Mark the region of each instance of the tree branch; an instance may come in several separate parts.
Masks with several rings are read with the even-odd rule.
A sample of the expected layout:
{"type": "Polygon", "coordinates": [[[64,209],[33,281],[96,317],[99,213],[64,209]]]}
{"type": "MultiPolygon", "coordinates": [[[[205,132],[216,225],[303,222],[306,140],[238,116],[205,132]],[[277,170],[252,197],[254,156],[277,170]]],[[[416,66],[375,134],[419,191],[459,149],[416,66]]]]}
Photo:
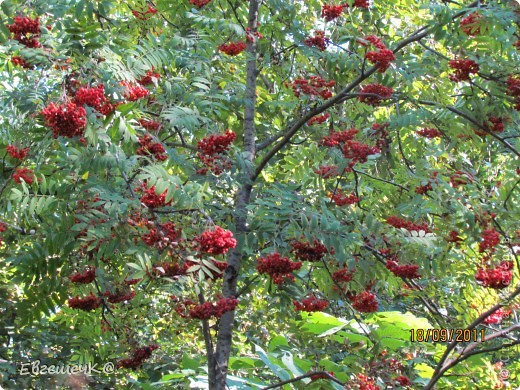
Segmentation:
{"type": "Polygon", "coordinates": [[[452,106],[442,106],[435,102],[427,101],[423,100],[419,100],[418,103],[426,105],[439,107],[444,108],[454,113],[463,118],[491,136],[496,139],[503,144],[506,148],[510,150],[516,155],[520,158],[520,152],[515,149],[511,144],[501,137],[496,134],[492,131],[491,131],[480,123],[474,118],[468,114],[452,106]]]}
{"type": "MultiPolygon", "coordinates": [[[[456,359],[452,361],[447,365],[446,364],[448,357],[458,344],[457,340],[454,340],[450,343],[449,343],[444,353],[440,359],[438,363],[430,381],[423,390],[432,390],[435,384],[443,375],[446,371],[454,366],[460,362],[456,359]]],[[[507,298],[504,303],[500,303],[494,306],[482,314],[469,325],[465,328],[469,330],[473,329],[480,324],[483,320],[496,311],[504,306],[515,298],[520,295],[520,284],[507,298]]]]}
{"type": "Polygon", "coordinates": [[[262,390],[266,390],[279,388],[282,387],[287,384],[294,383],[306,378],[310,377],[314,375],[322,375],[328,377],[328,379],[333,381],[337,383],[342,386],[346,385],[345,384],[326,371],[313,371],[315,372],[310,372],[294,378],[277,383],[263,388],[262,390]]]}

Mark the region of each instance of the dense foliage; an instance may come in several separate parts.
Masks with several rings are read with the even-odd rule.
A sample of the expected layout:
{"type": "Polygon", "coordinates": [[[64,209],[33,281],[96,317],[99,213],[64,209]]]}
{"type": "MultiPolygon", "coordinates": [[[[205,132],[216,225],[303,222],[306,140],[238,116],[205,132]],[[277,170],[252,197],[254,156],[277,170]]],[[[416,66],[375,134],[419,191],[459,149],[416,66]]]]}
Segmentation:
{"type": "Polygon", "coordinates": [[[520,245],[519,214],[520,6],[517,1],[452,1],[184,0],[166,1],[60,0],[36,1],[0,0],[0,96],[0,211],[1,310],[0,385],[5,388],[211,388],[228,388],[395,389],[510,389],[520,387],[520,245]],[[115,372],[21,375],[20,364],[37,361],[47,365],[114,364],[115,372]]]}

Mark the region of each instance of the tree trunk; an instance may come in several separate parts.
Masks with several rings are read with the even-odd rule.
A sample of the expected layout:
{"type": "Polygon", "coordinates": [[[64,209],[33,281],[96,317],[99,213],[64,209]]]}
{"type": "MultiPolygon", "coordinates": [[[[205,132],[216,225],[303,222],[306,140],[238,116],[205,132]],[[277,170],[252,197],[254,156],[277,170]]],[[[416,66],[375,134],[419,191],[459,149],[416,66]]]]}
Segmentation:
{"type": "MultiPolygon", "coordinates": [[[[247,230],[247,207],[250,202],[250,197],[253,185],[252,179],[253,173],[253,164],[256,153],[255,146],[256,131],[254,121],[256,110],[256,94],[258,70],[256,61],[257,43],[254,34],[257,30],[258,24],[258,16],[259,0],[250,0],[249,5],[248,35],[247,52],[248,58],[246,66],[247,76],[246,80],[244,118],[243,149],[246,161],[246,171],[240,173],[240,181],[242,185],[237,194],[235,201],[234,219],[235,225],[235,236],[237,240],[237,247],[230,251],[227,260],[228,266],[224,274],[223,283],[223,297],[234,297],[237,293],[237,285],[243,254],[242,248],[247,230]]],[[[229,359],[231,351],[235,312],[231,311],[226,313],[221,317],[218,330],[216,349],[213,360],[208,360],[210,390],[226,390],[226,381],[229,359]]]]}

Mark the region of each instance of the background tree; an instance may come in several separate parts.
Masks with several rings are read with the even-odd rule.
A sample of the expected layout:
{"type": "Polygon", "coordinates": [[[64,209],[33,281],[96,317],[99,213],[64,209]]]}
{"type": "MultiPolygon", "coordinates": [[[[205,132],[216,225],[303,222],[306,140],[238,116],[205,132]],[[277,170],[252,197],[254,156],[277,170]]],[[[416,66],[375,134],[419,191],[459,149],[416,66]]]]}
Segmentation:
{"type": "Polygon", "coordinates": [[[516,2],[356,1],[341,2],[181,0],[171,2],[57,1],[1,2],[2,113],[0,117],[2,273],[2,387],[113,386],[223,388],[354,388],[512,388],[519,385],[518,255],[520,240],[518,208],[519,8],[516,2]],[[24,376],[15,363],[39,360],[44,364],[115,363],[115,373],[24,376]]]}

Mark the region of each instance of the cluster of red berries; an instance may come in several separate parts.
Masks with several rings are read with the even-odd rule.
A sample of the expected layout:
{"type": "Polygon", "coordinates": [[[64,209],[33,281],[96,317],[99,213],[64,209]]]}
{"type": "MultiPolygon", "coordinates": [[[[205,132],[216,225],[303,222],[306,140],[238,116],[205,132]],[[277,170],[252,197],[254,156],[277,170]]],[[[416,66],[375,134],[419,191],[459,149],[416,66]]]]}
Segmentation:
{"type": "Polygon", "coordinates": [[[479,35],[481,32],[481,24],[483,20],[483,16],[478,12],[474,12],[464,18],[460,20],[460,27],[465,34],[471,36],[479,35]]]}
{"type": "Polygon", "coordinates": [[[314,239],[312,244],[308,242],[293,241],[291,244],[292,248],[290,252],[294,254],[297,259],[303,261],[317,262],[322,260],[325,255],[329,253],[329,250],[320,242],[316,239],[314,239]]]}
{"type": "Polygon", "coordinates": [[[121,291],[120,292],[117,288],[115,294],[108,291],[102,294],[105,298],[106,297],[108,302],[113,304],[122,302],[127,301],[129,301],[134,298],[136,294],[135,291],[131,291],[126,293],[121,291]]]}
{"type": "Polygon", "coordinates": [[[345,283],[352,281],[355,270],[350,270],[346,268],[342,268],[332,273],[332,280],[338,284],[345,283]]]}
{"type": "Polygon", "coordinates": [[[383,43],[382,39],[374,35],[369,35],[362,38],[358,38],[357,42],[359,43],[363,46],[368,46],[368,42],[374,46],[379,49],[385,49],[387,48],[385,44],[383,43]]]}
{"type": "Polygon", "coordinates": [[[102,299],[96,296],[91,292],[90,295],[81,298],[77,296],[74,298],[69,298],[68,303],[69,307],[73,309],[77,309],[87,311],[95,310],[97,308],[102,304],[102,299]]]}
{"type": "Polygon", "coordinates": [[[178,242],[179,238],[181,234],[181,229],[177,229],[174,223],[170,222],[167,222],[163,224],[159,224],[155,225],[150,223],[148,227],[150,233],[141,236],[142,241],[149,246],[154,246],[160,249],[172,244],[178,242]]]}
{"type": "Polygon", "coordinates": [[[378,106],[383,100],[390,99],[393,93],[393,89],[379,84],[369,84],[361,88],[360,91],[359,101],[372,106],[378,106]]]}
{"type": "Polygon", "coordinates": [[[56,106],[52,101],[48,106],[43,109],[41,113],[44,117],[46,125],[52,129],[54,137],[62,136],[67,137],[82,136],[87,121],[86,118],[86,112],[84,108],[72,102],[67,103],[56,106]]]}
{"type": "Polygon", "coordinates": [[[483,231],[482,234],[482,239],[483,239],[479,244],[479,252],[482,253],[488,250],[492,253],[495,251],[495,247],[500,243],[500,235],[496,230],[492,228],[493,229],[488,229],[483,231]]]}
{"type": "Polygon", "coordinates": [[[353,193],[347,195],[340,190],[339,189],[332,193],[331,196],[331,201],[332,201],[338,206],[340,206],[351,205],[359,202],[361,200],[353,193]]]}
{"type": "Polygon", "coordinates": [[[315,124],[315,123],[320,124],[324,123],[330,116],[330,114],[326,113],[323,114],[314,116],[314,117],[310,119],[307,123],[308,126],[315,124]]]}
{"type": "Polygon", "coordinates": [[[339,146],[344,143],[353,139],[355,135],[360,131],[355,128],[350,128],[352,129],[341,131],[332,131],[326,136],[324,136],[320,142],[320,145],[327,147],[332,147],[339,146]]]}
{"type": "Polygon", "coordinates": [[[450,183],[453,188],[454,188],[468,184],[474,181],[474,176],[470,173],[462,171],[456,171],[455,173],[450,176],[450,183]]]}
{"type": "Polygon", "coordinates": [[[313,171],[323,178],[326,179],[337,177],[339,175],[339,171],[337,165],[333,165],[329,166],[330,165],[323,165],[325,166],[321,166],[317,169],[313,171]]]}
{"type": "Polygon", "coordinates": [[[423,195],[423,194],[427,194],[428,192],[433,190],[432,183],[437,183],[437,180],[438,172],[434,172],[431,178],[429,178],[427,184],[419,186],[416,187],[414,191],[418,194],[423,195]]]}
{"type": "Polygon", "coordinates": [[[162,277],[173,278],[179,276],[185,276],[190,265],[186,263],[181,265],[176,262],[169,263],[164,262],[152,266],[153,271],[154,271],[156,276],[162,277]]]}
{"type": "Polygon", "coordinates": [[[330,39],[326,37],[325,36],[325,32],[322,30],[315,30],[315,35],[314,37],[310,37],[304,40],[304,44],[310,47],[315,47],[319,50],[322,51],[326,50],[327,47],[330,41],[330,39]]]}
{"type": "Polygon", "coordinates": [[[379,50],[375,51],[370,51],[365,54],[365,58],[374,65],[378,68],[378,72],[382,73],[386,71],[389,67],[391,62],[395,60],[395,56],[392,50],[388,49],[381,39],[372,35],[365,38],[368,42],[370,42],[379,50]]]}
{"type": "Polygon", "coordinates": [[[414,189],[414,192],[421,195],[427,194],[428,192],[433,190],[433,188],[431,182],[428,182],[428,183],[424,185],[418,186],[414,189]]]}
{"type": "Polygon", "coordinates": [[[369,136],[373,137],[377,137],[376,143],[376,147],[380,149],[384,149],[388,144],[390,142],[388,138],[389,137],[389,133],[388,129],[390,125],[388,122],[383,124],[375,123],[372,125],[372,129],[374,132],[369,136]]]}
{"type": "Polygon", "coordinates": [[[216,226],[214,230],[210,231],[205,231],[199,236],[194,239],[199,245],[197,249],[199,252],[217,255],[226,253],[231,249],[236,247],[237,241],[233,237],[233,233],[218,226],[216,226]]]}
{"type": "Polygon", "coordinates": [[[37,48],[42,47],[40,43],[37,39],[41,34],[40,27],[39,18],[32,19],[27,17],[16,16],[14,19],[14,23],[7,26],[9,30],[13,35],[14,39],[29,48],[37,48]]]}
{"type": "Polygon", "coordinates": [[[90,267],[84,272],[78,272],[73,274],[69,276],[69,280],[74,283],[82,284],[86,284],[90,283],[95,280],[96,276],[96,268],[94,267],[90,267]]]}
{"type": "Polygon", "coordinates": [[[228,131],[222,135],[215,135],[213,134],[208,137],[204,138],[197,143],[198,157],[206,167],[196,172],[200,174],[206,174],[208,167],[214,174],[218,175],[220,174],[225,170],[230,169],[232,164],[231,160],[227,157],[227,153],[236,138],[236,134],[232,131],[228,131]]]}
{"type": "Polygon", "coordinates": [[[149,131],[158,131],[162,125],[158,122],[141,118],[141,119],[138,120],[138,123],[144,128],[149,131]]]}
{"type": "Polygon", "coordinates": [[[507,93],[511,96],[516,97],[520,97],[520,75],[512,76],[514,75],[509,75],[507,80],[506,81],[507,89],[507,93]]]}
{"type": "Polygon", "coordinates": [[[166,197],[167,189],[161,194],[157,194],[154,186],[148,188],[146,183],[144,183],[140,186],[136,190],[144,192],[140,199],[140,202],[145,205],[149,208],[154,208],[159,207],[166,206],[171,204],[171,200],[166,204],[166,197]]]}
{"type": "Polygon", "coordinates": [[[429,139],[433,139],[438,137],[442,137],[442,132],[435,128],[425,128],[418,130],[416,133],[421,136],[429,139]]]}
{"type": "Polygon", "coordinates": [[[396,256],[392,260],[388,259],[386,263],[386,268],[392,272],[395,276],[403,278],[413,279],[417,279],[421,277],[419,273],[417,272],[419,267],[418,265],[399,265],[396,260],[396,256]]]}
{"type": "Polygon", "coordinates": [[[160,142],[152,142],[153,137],[149,135],[144,135],[143,137],[139,137],[138,141],[140,146],[136,151],[137,155],[146,156],[153,155],[155,159],[159,161],[163,161],[167,159],[167,155],[163,153],[166,151],[164,147],[160,142]]]}
{"type": "Polygon", "coordinates": [[[479,282],[485,287],[489,287],[495,289],[502,289],[507,287],[511,282],[513,274],[513,261],[501,261],[497,267],[493,268],[479,268],[474,278],[479,282]]]}
{"type": "Polygon", "coordinates": [[[33,65],[26,61],[23,57],[19,56],[12,56],[11,59],[11,61],[14,66],[18,66],[27,69],[32,69],[33,67],[33,65]]]}
{"type": "Polygon", "coordinates": [[[236,138],[236,134],[232,131],[228,131],[222,135],[215,135],[213,134],[208,137],[204,138],[198,142],[197,146],[198,152],[208,156],[212,156],[225,153],[229,150],[231,145],[236,138]]]}
{"type": "Polygon", "coordinates": [[[491,128],[487,123],[483,126],[487,129],[494,132],[500,133],[504,132],[505,128],[505,123],[506,119],[501,117],[492,116],[488,116],[488,121],[491,125],[491,128]]]}
{"type": "Polygon", "coordinates": [[[151,357],[153,351],[159,348],[158,345],[153,344],[147,346],[135,349],[132,353],[132,357],[118,361],[116,367],[119,368],[138,369],[143,363],[143,362],[151,357]]]}
{"type": "MultiPolygon", "coordinates": [[[[5,223],[1,222],[0,223],[0,233],[2,233],[6,231],[7,229],[7,225],[5,223]]],[[[3,238],[4,237],[0,236],[0,247],[3,243],[3,238]]]]}
{"type": "Polygon", "coordinates": [[[448,233],[448,237],[445,238],[446,241],[452,243],[459,245],[459,243],[464,241],[462,237],[460,237],[459,232],[455,230],[453,230],[448,233]]]}
{"type": "Polygon", "coordinates": [[[511,75],[510,74],[506,82],[507,88],[506,93],[507,91],[507,94],[514,97],[515,107],[514,105],[515,110],[520,111],[520,75],[515,76],[511,75]]]}
{"type": "Polygon", "coordinates": [[[352,390],[380,390],[380,387],[375,384],[375,380],[368,376],[360,373],[358,373],[349,383],[345,388],[345,389],[352,390]]]}
{"type": "Polygon", "coordinates": [[[231,42],[226,44],[222,44],[218,46],[219,51],[220,51],[230,56],[235,56],[239,54],[245,50],[247,46],[245,42],[241,41],[236,41],[238,42],[231,42]]]}
{"type": "Polygon", "coordinates": [[[449,75],[450,80],[455,82],[466,81],[470,79],[470,74],[474,74],[478,73],[479,69],[479,65],[474,61],[470,59],[455,59],[449,61],[449,67],[455,70],[454,73],[449,75]]]}
{"type": "Polygon", "coordinates": [[[153,84],[155,80],[158,80],[161,76],[159,73],[155,73],[152,68],[152,70],[145,72],[147,73],[138,80],[137,81],[139,84],[144,86],[147,85],[153,84]]]}
{"type": "Polygon", "coordinates": [[[344,158],[352,159],[349,163],[349,167],[353,167],[357,162],[364,163],[368,161],[368,156],[373,155],[381,152],[377,147],[361,143],[357,141],[351,140],[345,141],[342,151],[344,158]]]}
{"type": "Polygon", "coordinates": [[[291,85],[293,92],[296,97],[300,97],[302,93],[311,96],[319,96],[324,99],[328,99],[332,96],[332,92],[329,88],[333,87],[336,82],[332,81],[327,82],[319,76],[309,76],[309,79],[305,79],[301,78],[294,80],[291,85]]]}
{"type": "Polygon", "coordinates": [[[86,105],[93,108],[97,111],[103,115],[108,115],[113,112],[116,106],[110,103],[105,95],[105,88],[103,84],[101,84],[96,87],[82,87],[77,91],[74,99],[74,103],[78,106],[86,105]]]}
{"type": "Polygon", "coordinates": [[[383,49],[378,51],[370,51],[365,54],[365,58],[373,64],[378,68],[378,72],[382,73],[386,71],[390,67],[390,63],[395,60],[395,56],[392,50],[388,49],[383,49]]]}
{"type": "Polygon", "coordinates": [[[34,174],[32,170],[28,168],[23,167],[21,168],[17,168],[13,174],[12,176],[14,181],[18,184],[22,184],[21,183],[22,180],[29,185],[31,185],[34,181],[34,174]]]}
{"type": "Polygon", "coordinates": [[[149,96],[150,92],[145,88],[143,86],[139,85],[132,84],[126,81],[122,81],[120,84],[124,87],[125,87],[124,96],[127,100],[132,102],[143,98],[149,96]]]}
{"type": "Polygon", "coordinates": [[[189,3],[200,9],[212,1],[213,0],[190,0],[189,3]]]}
{"type": "Polygon", "coordinates": [[[137,284],[138,283],[143,279],[139,278],[135,278],[133,279],[125,279],[124,278],[123,283],[128,286],[137,284]]]}
{"type": "Polygon", "coordinates": [[[249,42],[253,42],[257,39],[262,39],[263,37],[263,35],[257,31],[251,32],[251,28],[247,27],[246,30],[246,40],[249,42]]]}
{"type": "MultiPolygon", "coordinates": [[[[354,0],[353,6],[359,8],[365,8],[365,9],[369,8],[370,2],[369,0],[354,0]]],[[[349,6],[347,2],[343,5],[345,8],[349,6]]]]}
{"type": "Polygon", "coordinates": [[[321,311],[328,307],[329,301],[325,299],[321,299],[317,298],[314,294],[310,294],[308,298],[304,299],[300,302],[296,300],[292,300],[296,311],[314,312],[321,311]]]}
{"type": "Polygon", "coordinates": [[[399,376],[392,379],[396,382],[401,386],[403,387],[407,387],[411,385],[411,380],[407,377],[403,375],[399,376]]]}
{"type": "Polygon", "coordinates": [[[16,159],[23,160],[26,158],[28,151],[29,153],[29,149],[28,147],[24,148],[17,148],[16,146],[12,145],[8,145],[6,148],[7,153],[16,159]]]}
{"type": "Polygon", "coordinates": [[[157,9],[154,8],[149,5],[146,11],[141,11],[133,10],[131,11],[134,16],[135,17],[140,20],[146,20],[148,19],[157,13],[157,9]]]}
{"type": "Polygon", "coordinates": [[[231,297],[227,298],[220,298],[216,303],[206,302],[198,305],[190,299],[185,300],[178,305],[175,310],[181,317],[204,320],[210,319],[211,317],[220,318],[225,313],[234,310],[238,304],[238,299],[231,297]]]}
{"type": "Polygon", "coordinates": [[[295,279],[291,272],[300,269],[302,265],[302,262],[293,262],[287,257],[282,257],[279,253],[275,252],[274,253],[258,259],[258,263],[256,268],[259,274],[267,274],[275,284],[281,284],[287,279],[294,281],[295,279]]]}
{"type": "Polygon", "coordinates": [[[348,296],[352,303],[352,305],[357,311],[367,313],[374,312],[378,310],[378,303],[375,294],[374,294],[366,290],[359,294],[354,294],[350,293],[348,296]]]}
{"type": "Polygon", "coordinates": [[[495,312],[484,319],[483,322],[485,324],[500,324],[504,318],[508,317],[512,312],[512,310],[511,309],[499,308],[499,309],[495,311],[495,312]]]}
{"type": "Polygon", "coordinates": [[[418,224],[400,218],[394,215],[395,216],[390,216],[386,218],[386,223],[396,228],[401,229],[405,229],[409,231],[423,231],[426,233],[431,233],[431,231],[426,223],[418,224]]]}
{"type": "Polygon", "coordinates": [[[323,19],[324,17],[326,21],[329,22],[341,16],[342,12],[343,14],[344,6],[342,5],[325,5],[322,7],[321,16],[323,19]]]}

